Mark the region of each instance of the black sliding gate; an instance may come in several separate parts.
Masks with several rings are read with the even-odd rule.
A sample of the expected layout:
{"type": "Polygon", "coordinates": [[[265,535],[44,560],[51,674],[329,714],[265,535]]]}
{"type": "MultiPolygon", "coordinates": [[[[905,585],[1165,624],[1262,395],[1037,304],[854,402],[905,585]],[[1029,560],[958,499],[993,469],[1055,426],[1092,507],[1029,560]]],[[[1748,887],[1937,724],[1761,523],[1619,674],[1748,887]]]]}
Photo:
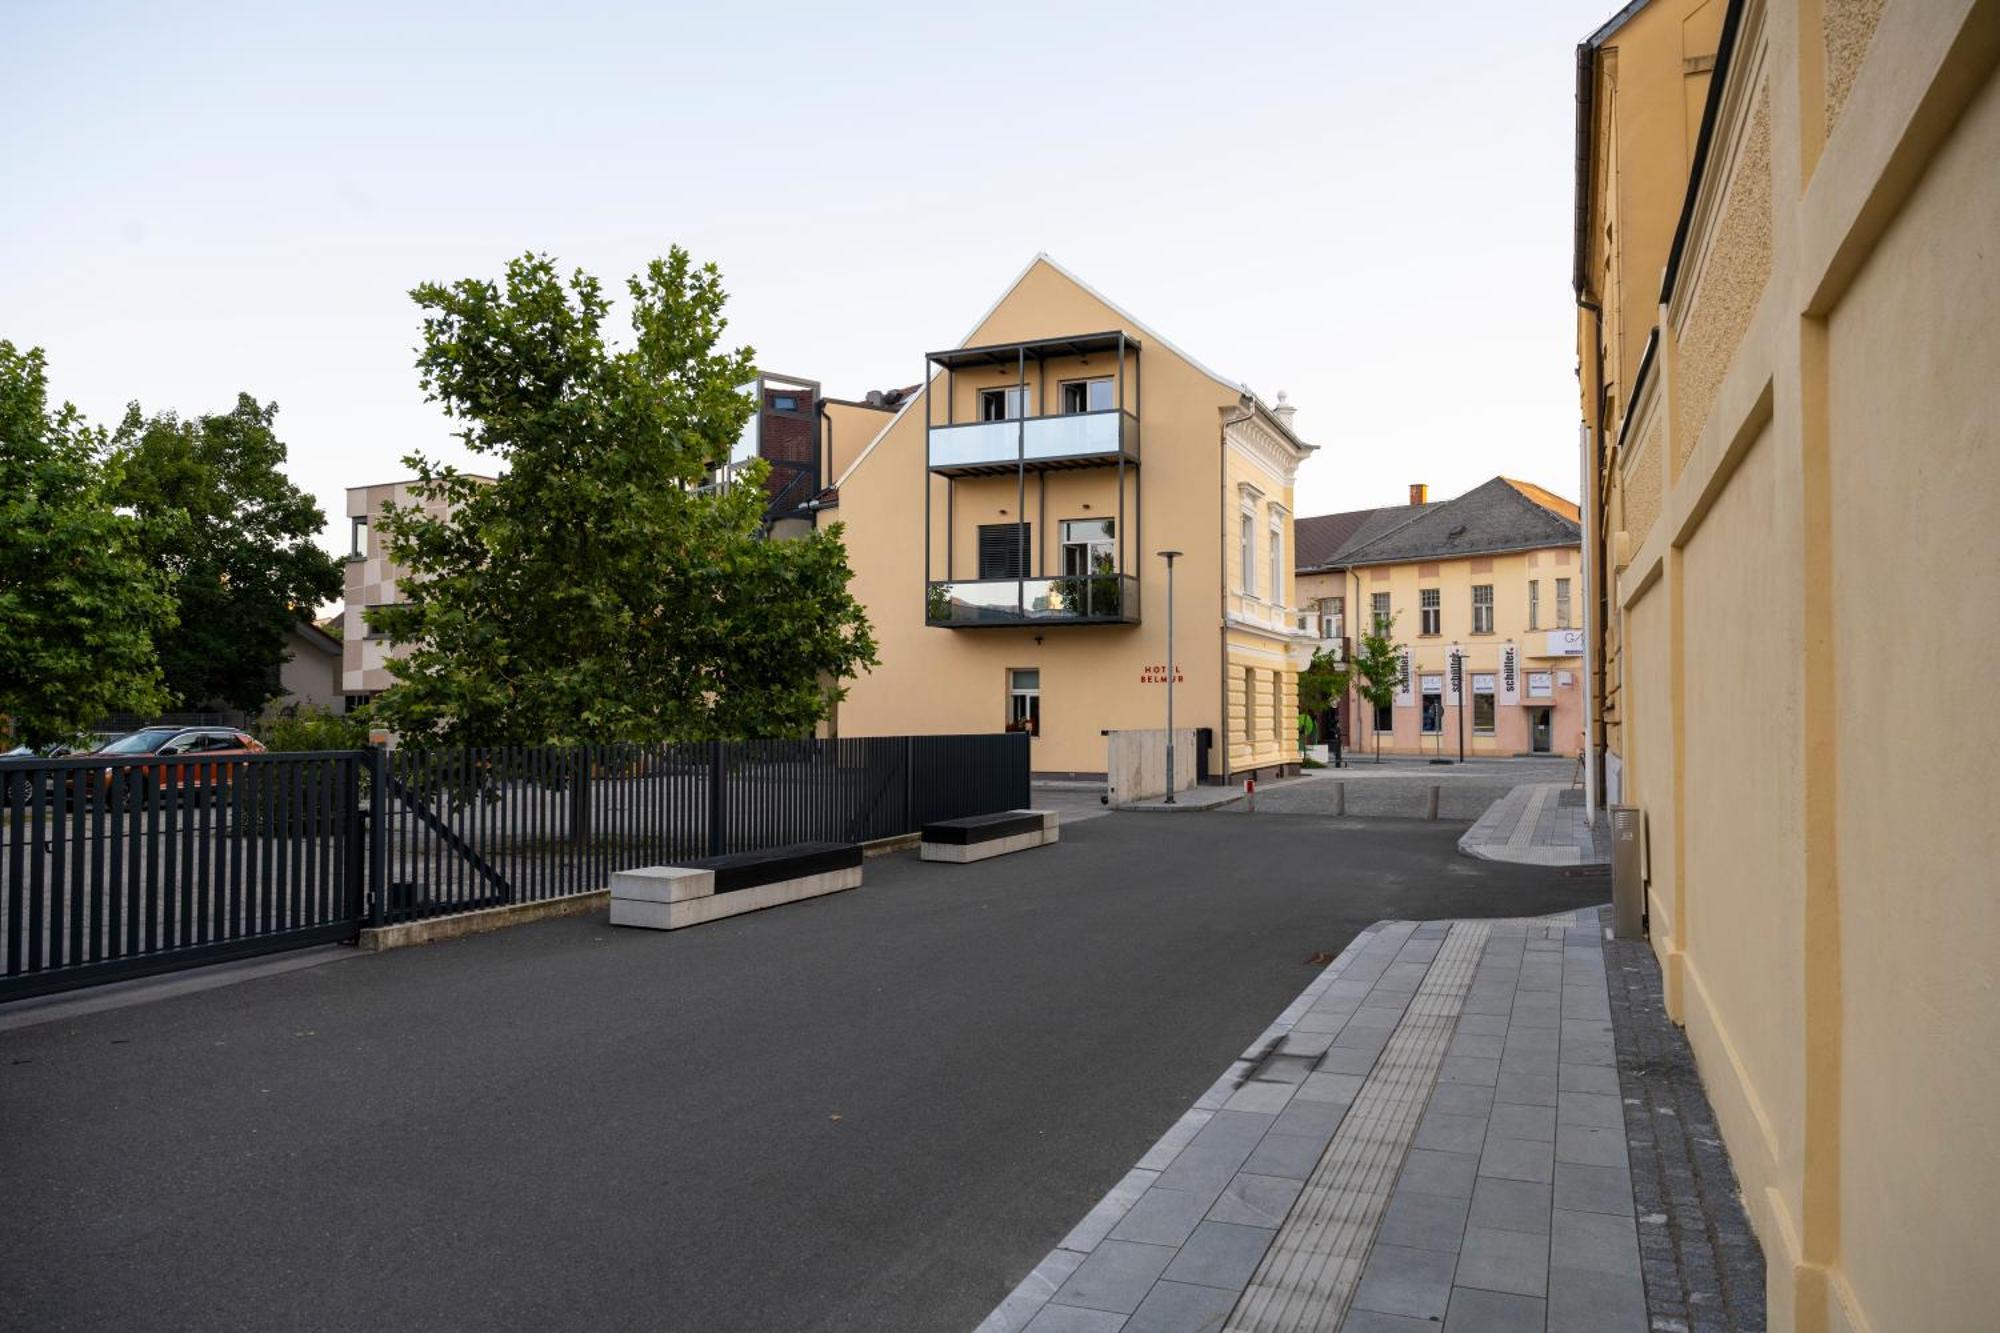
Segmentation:
{"type": "Polygon", "coordinates": [[[811,840],[866,841],[911,832],[927,821],[1025,807],[1029,802],[1028,737],[1015,734],[725,742],[683,745],[316,752],[184,759],[85,757],[0,765],[0,1000],[354,937],[362,927],[601,890],[618,869],[811,840]]]}

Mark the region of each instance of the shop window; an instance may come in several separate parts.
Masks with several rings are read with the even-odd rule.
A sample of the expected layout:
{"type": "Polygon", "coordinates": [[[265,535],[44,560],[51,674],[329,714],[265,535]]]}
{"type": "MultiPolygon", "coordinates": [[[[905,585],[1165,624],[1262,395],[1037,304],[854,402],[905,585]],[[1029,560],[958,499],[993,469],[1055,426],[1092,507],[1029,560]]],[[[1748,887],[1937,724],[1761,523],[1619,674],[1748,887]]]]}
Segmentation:
{"type": "Polygon", "coordinates": [[[1495,734],[1495,676],[1490,673],[1474,673],[1472,680],[1472,730],[1474,735],[1491,736],[1495,734]]]}
{"type": "Polygon", "coordinates": [[[1393,704],[1374,704],[1374,729],[1377,733],[1388,734],[1393,732],[1393,704]]]}

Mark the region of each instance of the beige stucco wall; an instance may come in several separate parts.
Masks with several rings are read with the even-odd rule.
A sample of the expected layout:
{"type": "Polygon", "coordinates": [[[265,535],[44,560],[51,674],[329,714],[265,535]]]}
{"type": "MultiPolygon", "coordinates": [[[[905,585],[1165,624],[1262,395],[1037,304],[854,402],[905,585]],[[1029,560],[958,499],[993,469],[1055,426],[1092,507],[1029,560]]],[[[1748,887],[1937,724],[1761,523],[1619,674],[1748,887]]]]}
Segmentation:
{"type": "MultiPolygon", "coordinates": [[[[1297,761],[1296,731],[1287,717],[1288,746],[1225,742],[1225,682],[1231,678],[1224,642],[1225,563],[1234,537],[1236,496],[1223,494],[1223,422],[1237,407],[1239,392],[1181,357],[1051,264],[1039,260],[968,337],[965,346],[1124,329],[1142,343],[1136,389],[1140,397],[1142,464],[1127,473],[1125,567],[1140,578],[1141,624],[940,629],[924,624],[924,546],[926,487],[930,495],[931,578],[947,578],[947,482],[925,472],[925,404],[921,394],[841,480],[838,511],[854,572],[852,590],[869,612],[882,664],[849,683],[837,723],[842,736],[994,731],[1005,725],[1010,668],[1040,671],[1042,732],[1032,744],[1036,772],[1100,773],[1106,770],[1105,730],[1164,726],[1167,586],[1162,548],[1183,551],[1176,568],[1176,725],[1214,728],[1218,747],[1210,767],[1297,761]]],[[[952,575],[975,577],[977,524],[1015,521],[1024,507],[1047,574],[1059,573],[1059,521],[1117,514],[1118,470],[1099,468],[1027,477],[1025,507],[1015,478],[959,479],[951,504],[952,575]]],[[[956,420],[976,419],[976,390],[1015,382],[1011,368],[958,375],[956,420]]],[[[1114,357],[1093,356],[1089,367],[1049,363],[1050,410],[1057,380],[1082,372],[1105,374],[1114,357]]],[[[935,420],[944,423],[942,373],[925,392],[941,396],[935,420]]],[[[1276,667],[1291,674],[1281,651],[1276,667]]],[[[1269,637],[1243,634],[1252,645],[1269,637]]]]}
{"type": "MultiPolygon", "coordinates": [[[[1571,546],[1427,563],[1413,562],[1362,568],[1349,575],[1346,592],[1350,633],[1369,622],[1375,593],[1390,593],[1393,641],[1411,647],[1414,677],[1447,672],[1451,644],[1464,648],[1466,754],[1513,755],[1530,752],[1532,712],[1545,708],[1551,710],[1550,753],[1574,755],[1580,747],[1584,700],[1581,656],[1551,649],[1551,631],[1583,628],[1581,550],[1571,546]],[[1490,736],[1473,728],[1472,675],[1500,672],[1502,647],[1510,641],[1519,646],[1519,702],[1503,703],[1496,687],[1495,724],[1490,736]],[[1490,634],[1471,633],[1473,585],[1490,583],[1494,589],[1494,631],[1490,634]],[[1420,593],[1430,587],[1440,594],[1441,632],[1433,637],[1421,634],[1420,593]],[[1528,673],[1551,672],[1552,694],[1547,698],[1530,697],[1528,673]],[[1567,626],[1559,624],[1557,582],[1569,579],[1571,608],[1567,626]],[[1539,582],[1540,603],[1536,629],[1529,629],[1528,583],[1539,582]]],[[[1423,733],[1420,679],[1408,703],[1393,706],[1394,730],[1377,738],[1369,706],[1350,707],[1346,742],[1355,749],[1388,754],[1457,753],[1459,745],[1460,710],[1446,702],[1442,733],[1423,733]]],[[[1311,576],[1315,589],[1331,588],[1330,575],[1311,576]]],[[[1331,595],[1313,590],[1301,596],[1331,595]]]]}
{"type": "Polygon", "coordinates": [[[1851,4],[1747,4],[1678,278],[1660,327],[1659,375],[1672,471],[1655,501],[1634,457],[1607,476],[1606,516],[1633,536],[1601,642],[1620,647],[1615,674],[1628,798],[1645,812],[1651,851],[1651,938],[1666,967],[1669,1011],[1686,1027],[1767,1258],[1771,1328],[1874,1331],[1989,1327],[2000,1164],[1986,1121],[2000,1090],[2000,927],[1990,893],[2000,855],[2000,722],[1986,701],[2000,644],[1991,607],[2000,574],[2000,288],[1993,219],[2000,216],[2000,2],[1851,4]]]}
{"type": "Polygon", "coordinates": [[[1876,1329],[1969,1327],[1993,1316],[1994,1201],[2000,1198],[2000,1152],[1993,1147],[1990,1109],[2000,1090],[2000,924],[1991,890],[2000,879],[2000,733],[1990,703],[2000,645],[1992,610],[2000,603],[2000,251],[2000,85],[1991,76],[1828,321],[1827,404],[1835,655],[1833,683],[1838,775],[1834,835],[1842,934],[1840,1195],[1845,1273],[1876,1329]]]}

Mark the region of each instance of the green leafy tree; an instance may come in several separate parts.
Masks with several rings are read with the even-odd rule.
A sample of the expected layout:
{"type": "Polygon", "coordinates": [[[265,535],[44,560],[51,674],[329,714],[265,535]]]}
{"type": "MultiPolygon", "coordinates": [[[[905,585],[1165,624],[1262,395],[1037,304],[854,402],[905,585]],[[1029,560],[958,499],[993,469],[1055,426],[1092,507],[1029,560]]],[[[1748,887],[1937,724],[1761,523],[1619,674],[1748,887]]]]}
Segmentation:
{"type": "MultiPolygon", "coordinates": [[[[1359,695],[1365,702],[1378,709],[1392,704],[1401,679],[1402,661],[1400,650],[1393,637],[1394,616],[1374,619],[1369,631],[1360,636],[1352,667],[1359,695]]],[[[1374,731],[1375,757],[1379,764],[1379,731],[1374,731]]]]}
{"type": "Polygon", "coordinates": [[[154,640],[175,624],[169,574],[151,565],[141,551],[139,522],[113,508],[120,474],[100,429],[89,427],[71,405],[49,410],[45,358],[40,349],[21,350],[0,340],[0,735],[10,745],[69,740],[111,712],[156,712],[164,702],[154,640]]]}
{"type": "Polygon", "coordinates": [[[792,541],[763,539],[764,465],[724,491],[703,489],[711,465],[727,456],[754,408],[738,387],[754,375],[751,349],[725,350],[721,275],[677,247],[627,283],[634,337],[627,347],[609,345],[603,327],[610,306],[597,280],[579,271],[564,279],[545,255],[512,260],[501,283],[474,279],[416,288],[412,296],[427,313],[417,362],[426,393],[458,423],[466,447],[503,465],[498,481],[484,482],[415,456],[417,505],[386,507],[381,525],[391,556],[406,568],[402,602],[369,612],[370,627],[400,644],[395,683],[374,702],[373,717],[413,742],[519,744],[676,740],[806,734],[842,693],[834,683],[875,662],[875,647],[863,610],[848,591],[850,572],[838,525],[792,541]]]}
{"type": "Polygon", "coordinates": [[[288,631],[342,591],[340,566],[316,542],[327,518],[316,502],[282,473],[288,450],[273,429],[277,408],[240,393],[232,411],[184,420],[170,411],[148,417],[131,404],[113,442],[123,476],[114,494],[141,519],[145,551],[156,567],[173,575],[179,624],[157,642],[167,691],[182,708],[227,707],[254,714],[280,692],[279,669],[286,656],[288,631]]]}
{"type": "Polygon", "coordinates": [[[1298,678],[1298,705],[1301,716],[1301,747],[1311,743],[1311,737],[1316,735],[1320,717],[1347,693],[1351,674],[1350,668],[1329,651],[1319,650],[1298,678]]]}

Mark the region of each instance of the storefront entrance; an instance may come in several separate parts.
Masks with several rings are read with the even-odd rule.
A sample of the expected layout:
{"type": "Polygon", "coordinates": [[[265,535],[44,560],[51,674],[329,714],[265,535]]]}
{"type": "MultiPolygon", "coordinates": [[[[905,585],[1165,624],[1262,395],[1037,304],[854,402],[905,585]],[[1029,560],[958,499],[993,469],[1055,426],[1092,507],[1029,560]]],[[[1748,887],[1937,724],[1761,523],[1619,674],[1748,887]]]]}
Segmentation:
{"type": "Polygon", "coordinates": [[[1552,752],[1552,708],[1538,708],[1531,710],[1531,749],[1534,754],[1547,754],[1552,752]]]}

